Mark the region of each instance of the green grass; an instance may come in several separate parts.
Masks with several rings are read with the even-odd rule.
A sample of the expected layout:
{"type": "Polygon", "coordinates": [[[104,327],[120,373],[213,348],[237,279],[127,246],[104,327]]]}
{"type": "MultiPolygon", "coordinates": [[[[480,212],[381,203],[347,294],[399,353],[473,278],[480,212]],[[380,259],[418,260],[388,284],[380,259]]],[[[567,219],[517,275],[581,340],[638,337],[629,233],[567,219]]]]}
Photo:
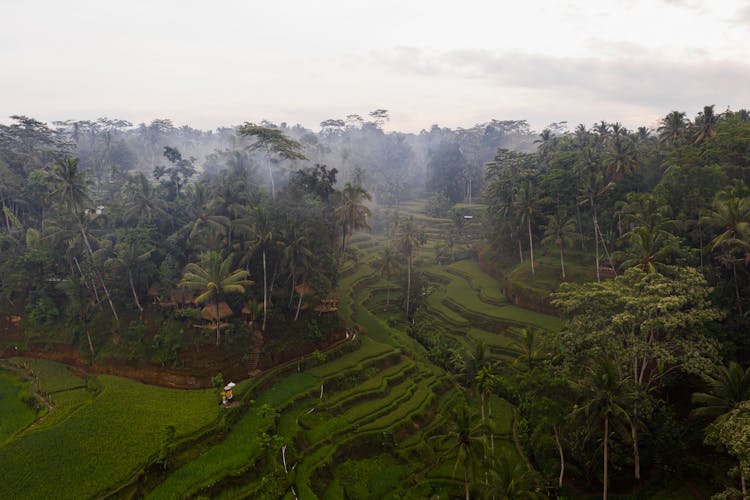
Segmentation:
{"type": "Polygon", "coordinates": [[[286,407],[293,399],[309,392],[319,386],[320,379],[309,373],[294,373],[273,384],[259,396],[245,414],[232,428],[224,440],[193,461],[178,469],[149,494],[148,498],[179,498],[193,495],[202,488],[211,485],[228,474],[237,473],[252,465],[255,459],[261,451],[261,444],[258,439],[263,432],[271,428],[274,419],[273,415],[264,410],[265,405],[277,411],[286,407]]]}
{"type": "Polygon", "coordinates": [[[53,393],[59,391],[86,386],[86,381],[81,377],[72,372],[66,365],[49,360],[32,358],[13,358],[9,361],[16,366],[20,367],[33,376],[36,383],[41,391],[48,393],[53,393]]]}
{"type": "Polygon", "coordinates": [[[3,443],[16,433],[31,424],[36,419],[36,412],[21,399],[31,396],[30,389],[30,384],[25,383],[9,374],[0,370],[0,409],[2,412],[2,417],[0,417],[0,443],[3,443]]]}
{"type": "MultiPolygon", "coordinates": [[[[0,461],[3,465],[4,480],[0,483],[0,498],[12,498],[20,492],[29,498],[84,498],[96,496],[118,484],[128,480],[160,450],[164,426],[174,425],[177,437],[192,434],[213,421],[219,415],[213,390],[183,391],[150,386],[125,379],[109,376],[101,376],[102,391],[99,396],[58,423],[24,435],[0,449],[0,461]]],[[[70,393],[70,397],[76,399],[80,395],[70,393]]]]}

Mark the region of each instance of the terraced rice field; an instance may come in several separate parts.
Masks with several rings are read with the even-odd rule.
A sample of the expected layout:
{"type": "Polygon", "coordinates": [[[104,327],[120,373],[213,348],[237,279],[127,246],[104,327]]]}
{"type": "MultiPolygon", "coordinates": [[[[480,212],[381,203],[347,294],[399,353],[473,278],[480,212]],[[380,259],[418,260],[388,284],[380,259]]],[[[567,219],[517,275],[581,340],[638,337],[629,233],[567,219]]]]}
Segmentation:
{"type": "MultiPolygon", "coordinates": [[[[113,491],[113,484],[128,488],[117,493],[157,499],[196,497],[227,498],[419,498],[461,495],[464,485],[452,476],[452,465],[439,457],[433,437],[443,431],[444,417],[467,397],[451,376],[431,363],[424,347],[407,334],[408,327],[402,307],[403,290],[380,275],[375,264],[387,241],[383,235],[362,233],[353,236],[349,244],[357,258],[342,263],[339,283],[340,313],[358,334],[322,359],[312,357],[270,370],[259,378],[245,381],[236,389],[236,407],[219,415],[212,391],[172,391],[105,376],[86,381],[56,363],[22,360],[56,408],[24,437],[0,447],[0,463],[7,464],[18,476],[0,488],[0,497],[7,498],[10,492],[29,487],[40,497],[50,497],[61,484],[80,497],[101,496],[113,491]],[[183,444],[166,470],[150,468],[151,479],[142,483],[136,480],[146,464],[157,460],[160,433],[167,424],[174,425],[183,444]],[[52,470],[52,461],[59,464],[62,483],[35,484],[23,469],[39,466],[52,470]],[[74,451],[66,459],[53,452],[37,464],[40,446],[51,439],[74,451]],[[94,446],[117,449],[122,463],[115,464],[93,452],[94,446]],[[98,479],[79,481],[83,467],[102,476],[98,479]],[[96,464],[74,464],[73,456],[97,457],[96,464]],[[123,442],[113,442],[124,434],[123,442]]],[[[406,203],[401,209],[425,226],[429,243],[419,253],[417,265],[428,276],[430,293],[423,302],[437,330],[468,351],[476,340],[484,341],[496,357],[508,357],[519,328],[559,329],[557,318],[533,313],[507,303],[498,282],[482,271],[474,260],[462,260],[449,265],[435,264],[435,254],[452,222],[424,215],[422,202],[406,203]]],[[[493,395],[492,400],[495,447],[515,456],[511,435],[511,405],[493,395]]],[[[478,400],[467,403],[478,409],[478,400]]]]}

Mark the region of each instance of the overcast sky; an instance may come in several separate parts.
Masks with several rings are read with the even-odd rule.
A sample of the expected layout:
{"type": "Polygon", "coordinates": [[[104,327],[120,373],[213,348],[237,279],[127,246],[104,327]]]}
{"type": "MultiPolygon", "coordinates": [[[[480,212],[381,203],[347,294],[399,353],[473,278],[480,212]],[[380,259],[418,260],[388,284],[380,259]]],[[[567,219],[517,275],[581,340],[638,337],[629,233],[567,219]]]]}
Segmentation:
{"type": "Polygon", "coordinates": [[[706,104],[715,104],[717,110],[750,108],[750,1],[646,0],[537,1],[349,0],[287,1],[223,0],[119,0],[0,0],[0,119],[19,113],[43,120],[121,118],[138,123],[162,117],[203,129],[265,119],[316,128],[321,120],[386,108],[392,117],[386,129],[416,132],[435,123],[450,127],[465,127],[492,119],[527,119],[536,130],[553,121],[590,124],[599,120],[620,121],[628,126],[653,125],[670,110],[686,111],[691,117],[706,104]]]}

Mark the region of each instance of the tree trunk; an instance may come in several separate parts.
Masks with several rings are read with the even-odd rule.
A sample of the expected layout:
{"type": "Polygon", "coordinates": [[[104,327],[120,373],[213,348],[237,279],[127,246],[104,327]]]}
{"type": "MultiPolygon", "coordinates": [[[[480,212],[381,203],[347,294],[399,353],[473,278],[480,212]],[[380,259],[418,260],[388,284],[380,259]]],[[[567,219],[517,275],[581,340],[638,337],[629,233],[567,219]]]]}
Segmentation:
{"type": "Polygon", "coordinates": [[[576,212],[577,226],[579,233],[579,237],[581,245],[581,251],[585,251],[582,223],[579,206],[576,203],[576,212]]]}
{"type": "Polygon", "coordinates": [[[738,311],[740,316],[742,316],[743,312],[740,299],[740,295],[739,291],[737,274],[736,269],[736,265],[732,264],[733,275],[734,285],[738,311]]]}
{"type": "Polygon", "coordinates": [[[264,249],[262,253],[263,275],[263,313],[264,315],[262,325],[262,330],[264,333],[266,328],[267,310],[268,289],[267,286],[267,279],[266,256],[264,249]]]}
{"type": "Polygon", "coordinates": [[[562,279],[564,282],[566,278],[564,262],[563,252],[562,245],[560,248],[560,255],[561,267],[562,275],[562,279]]]}
{"type": "Polygon", "coordinates": [[[94,262],[93,252],[85,232],[82,228],[81,233],[90,257],[92,266],[101,284],[106,296],[116,321],[120,321],[118,316],[105,283],[101,274],[98,270],[94,262]]]}
{"type": "Polygon", "coordinates": [[[82,314],[81,316],[81,320],[84,331],[86,335],[90,351],[91,357],[92,355],[92,361],[95,354],[93,345],[89,329],[87,328],[87,324],[84,316],[82,314]]]}
{"type": "Polygon", "coordinates": [[[519,238],[517,239],[518,243],[519,255],[521,264],[523,264],[524,261],[523,256],[521,239],[519,238]]]}
{"type": "Polygon", "coordinates": [[[409,315],[410,298],[411,276],[411,254],[407,258],[407,286],[406,309],[406,317],[408,323],[409,315]]]}
{"type": "Polygon", "coordinates": [[[533,244],[531,224],[531,219],[530,214],[527,218],[527,224],[529,237],[530,251],[530,258],[532,274],[533,275],[535,274],[534,259],[533,244]]]}
{"type": "Polygon", "coordinates": [[[491,396],[487,403],[488,413],[488,418],[490,426],[490,430],[491,452],[494,457],[495,450],[494,443],[494,432],[493,417],[492,413],[491,396]]]}
{"type": "Polygon", "coordinates": [[[293,298],[295,289],[295,285],[296,277],[294,273],[292,273],[292,283],[291,288],[290,297],[288,305],[288,308],[292,306],[293,302],[293,298]]]}
{"type": "Polygon", "coordinates": [[[592,203],[592,219],[594,227],[595,237],[595,258],[596,272],[597,282],[601,282],[600,273],[600,267],[599,244],[599,230],[596,212],[594,211],[593,202],[592,203]]]}
{"type": "Polygon", "coordinates": [[[468,469],[465,465],[464,469],[464,473],[465,491],[465,500],[470,500],[469,488],[468,473],[468,469]]]}
{"type": "Polygon", "coordinates": [[[481,415],[482,421],[484,424],[485,420],[485,395],[484,391],[480,391],[480,399],[481,415]]]}
{"type": "Polygon", "coordinates": [[[215,299],[216,319],[216,345],[219,346],[220,344],[220,325],[219,304],[218,299],[219,298],[215,299]]]}
{"type": "Polygon", "coordinates": [[[631,436],[633,444],[634,462],[634,476],[636,480],[640,480],[641,476],[640,465],[640,458],[638,437],[637,422],[638,408],[636,403],[634,407],[633,415],[633,419],[631,421],[631,436]]]}
{"type": "Polygon", "coordinates": [[[272,164],[269,158],[266,158],[266,160],[268,168],[271,187],[272,195],[272,199],[275,200],[275,185],[272,167],[272,164]]]}
{"type": "Polygon", "coordinates": [[[603,467],[603,500],[607,500],[608,486],[608,445],[609,423],[609,416],[610,415],[606,414],[604,424],[604,439],[603,443],[604,448],[603,467]]]}
{"type": "Polygon", "coordinates": [[[342,236],[341,257],[341,261],[343,262],[345,258],[346,242],[346,236],[347,230],[346,225],[342,225],[342,236]]]}
{"type": "Polygon", "coordinates": [[[8,234],[10,235],[11,231],[10,223],[8,215],[6,211],[6,206],[5,202],[4,197],[0,198],[0,199],[2,203],[2,210],[4,217],[8,234]]]}
{"type": "Polygon", "coordinates": [[[556,425],[553,425],[553,430],[555,437],[556,443],[560,457],[560,471],[558,483],[559,488],[562,488],[564,479],[565,463],[563,449],[560,442],[557,427],[556,425]]]}
{"type": "Polygon", "coordinates": [[[139,320],[143,321],[143,308],[139,301],[138,296],[135,289],[131,271],[129,268],[127,272],[128,274],[129,280],[135,303],[139,311],[139,320]]]}
{"type": "Polygon", "coordinates": [[[390,305],[389,304],[390,297],[390,293],[391,285],[389,280],[387,288],[387,297],[386,306],[390,305]]]}
{"type": "Polygon", "coordinates": [[[303,298],[302,294],[300,294],[297,307],[296,310],[295,318],[293,319],[296,321],[298,319],[300,311],[303,298]]]}
{"type": "Polygon", "coordinates": [[[739,469],[741,484],[742,499],[745,500],[748,498],[747,491],[745,476],[744,475],[742,463],[740,463],[739,469]]]}

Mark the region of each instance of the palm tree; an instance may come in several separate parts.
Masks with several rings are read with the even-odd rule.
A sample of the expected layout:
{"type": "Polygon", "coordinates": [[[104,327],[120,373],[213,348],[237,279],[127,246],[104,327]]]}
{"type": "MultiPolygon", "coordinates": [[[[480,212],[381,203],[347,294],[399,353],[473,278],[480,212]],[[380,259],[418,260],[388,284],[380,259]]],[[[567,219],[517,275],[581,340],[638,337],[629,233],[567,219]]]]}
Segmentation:
{"type": "Polygon", "coordinates": [[[532,182],[529,178],[521,187],[518,192],[515,202],[522,224],[525,220],[527,226],[530,251],[530,259],[532,275],[535,275],[535,270],[534,251],[532,233],[532,222],[535,213],[538,200],[534,191],[532,182]]]}
{"type": "Polygon", "coordinates": [[[260,253],[262,259],[263,277],[263,314],[262,331],[265,332],[268,312],[268,283],[267,260],[267,252],[278,245],[274,237],[272,222],[266,210],[258,206],[247,216],[236,221],[236,227],[239,232],[244,235],[244,239],[234,246],[243,251],[239,263],[249,269],[251,259],[260,253]]]}
{"type": "Polygon", "coordinates": [[[741,198],[737,196],[732,196],[727,193],[722,193],[714,200],[713,208],[704,215],[702,220],[722,231],[711,241],[711,251],[720,251],[719,259],[732,269],[738,311],[742,315],[742,310],[737,273],[737,264],[745,259],[750,249],[750,198],[741,198]]]}
{"type": "Polygon", "coordinates": [[[85,252],[88,256],[95,276],[103,290],[116,320],[120,321],[109,292],[108,288],[96,261],[92,241],[96,244],[97,240],[94,234],[95,227],[104,217],[91,211],[70,213],[64,220],[60,217],[49,219],[44,230],[48,232],[48,236],[58,241],[65,241],[67,248],[66,255],[73,271],[73,262],[77,262],[77,254],[85,252]]]}
{"type": "Polygon", "coordinates": [[[67,300],[67,306],[69,311],[77,316],[86,337],[92,358],[94,357],[95,353],[90,331],[88,327],[88,321],[95,302],[86,284],[83,275],[79,278],[74,275],[69,278],[59,283],[59,287],[65,293],[67,300]]]}
{"type": "Polygon", "coordinates": [[[583,404],[574,411],[574,415],[581,415],[584,419],[588,429],[587,438],[601,425],[603,436],[603,499],[607,500],[608,490],[609,440],[612,425],[619,419],[629,420],[629,416],[625,409],[628,401],[629,391],[625,380],[618,371],[617,367],[613,361],[607,359],[601,361],[594,367],[589,369],[589,373],[583,387],[583,404]]]}
{"type": "Polygon", "coordinates": [[[137,269],[138,265],[149,259],[154,250],[153,248],[149,249],[141,242],[132,239],[128,242],[122,241],[115,245],[114,250],[115,255],[111,260],[112,264],[125,270],[128,277],[129,282],[134,301],[139,311],[139,318],[143,320],[143,308],[138,297],[133,278],[133,271],[137,269]]]}
{"type": "Polygon", "coordinates": [[[248,279],[249,273],[244,269],[233,269],[233,254],[223,260],[219,252],[209,251],[203,255],[200,263],[189,263],[186,267],[182,279],[178,285],[180,287],[199,290],[200,294],[194,301],[198,303],[203,303],[211,300],[216,308],[216,346],[220,344],[220,327],[219,304],[221,298],[227,294],[245,293],[245,286],[252,285],[252,281],[248,279]]]}
{"type": "Polygon", "coordinates": [[[530,369],[542,356],[542,344],[541,344],[538,330],[533,328],[522,328],[519,332],[518,338],[510,343],[511,350],[518,356],[517,360],[523,360],[530,369]]]}
{"type": "Polygon", "coordinates": [[[657,130],[660,144],[674,147],[683,143],[687,132],[688,123],[684,112],[673,111],[662,119],[661,124],[657,130]]]}
{"type": "Polygon", "coordinates": [[[583,164],[581,170],[584,177],[580,191],[579,204],[589,204],[591,211],[594,230],[595,248],[595,260],[597,281],[601,281],[600,274],[600,231],[597,214],[597,202],[615,186],[612,182],[606,182],[602,173],[595,167],[583,164]]]}
{"type": "Polygon", "coordinates": [[[397,237],[397,247],[402,255],[406,256],[407,262],[407,283],[406,312],[407,318],[409,317],[411,286],[411,279],[413,259],[417,251],[426,241],[426,236],[423,229],[417,226],[413,216],[410,216],[402,220],[399,226],[397,237]]]}
{"type": "Polygon", "coordinates": [[[446,423],[446,433],[434,436],[431,438],[440,440],[449,445],[443,456],[452,455],[456,457],[453,468],[452,477],[454,478],[459,465],[463,464],[465,495],[466,500],[470,500],[470,478],[474,475],[476,463],[480,461],[485,455],[486,444],[484,431],[482,425],[477,426],[473,425],[473,418],[466,404],[457,407],[451,413],[451,417],[446,423]]]}
{"type": "Polygon", "coordinates": [[[548,217],[548,221],[544,231],[544,237],[541,243],[546,246],[555,246],[559,249],[561,268],[561,275],[563,282],[566,278],[563,249],[572,245],[577,233],[575,219],[562,210],[559,210],[554,214],[548,217]]]}
{"type": "Polygon", "coordinates": [[[615,178],[621,178],[634,172],[638,166],[638,160],[634,142],[629,136],[617,135],[613,139],[609,144],[605,154],[605,160],[610,175],[615,178]]]}
{"type": "Polygon", "coordinates": [[[715,131],[719,118],[714,112],[714,105],[709,106],[705,106],[702,112],[696,117],[695,122],[694,144],[699,144],[715,135],[716,131],[715,131]]]}
{"type": "Polygon", "coordinates": [[[371,215],[371,211],[364,205],[364,201],[371,201],[371,195],[359,185],[352,185],[347,183],[341,194],[341,200],[336,211],[338,221],[342,228],[342,241],[341,254],[343,260],[345,252],[347,236],[360,229],[371,229],[367,222],[367,218],[371,215]]]}
{"type": "Polygon", "coordinates": [[[85,173],[78,168],[78,164],[79,160],[74,158],[66,158],[58,162],[50,173],[49,177],[49,181],[51,188],[51,194],[68,213],[76,213],[84,211],[91,204],[90,193],[90,188],[91,182],[86,178],[85,173]]]}
{"type": "Polygon", "coordinates": [[[312,256],[312,252],[307,245],[307,240],[306,236],[300,234],[296,225],[291,223],[282,234],[282,240],[284,244],[282,255],[282,266],[288,271],[291,282],[291,288],[289,306],[292,302],[294,293],[294,289],[297,283],[296,278],[310,268],[310,259],[312,256]]]}
{"type": "Polygon", "coordinates": [[[384,250],[380,260],[377,264],[377,268],[381,276],[385,277],[388,281],[386,307],[390,302],[391,279],[397,274],[400,269],[400,261],[398,255],[389,244],[384,250]]]}
{"type": "Polygon", "coordinates": [[[621,253],[624,258],[622,262],[622,268],[636,267],[647,273],[656,273],[665,263],[666,258],[676,252],[678,243],[673,235],[665,231],[645,226],[639,226],[622,237],[629,243],[625,250],[621,253]]]}
{"type": "Polygon", "coordinates": [[[733,361],[726,366],[719,366],[714,377],[707,377],[708,387],[708,392],[693,393],[692,402],[700,407],[692,410],[691,414],[697,417],[708,417],[716,419],[737,407],[740,402],[750,400],[750,367],[744,371],[737,362],[733,361]]]}
{"type": "Polygon", "coordinates": [[[158,196],[153,186],[143,173],[139,173],[131,178],[124,188],[125,194],[124,216],[127,221],[134,221],[144,217],[146,221],[151,222],[154,217],[165,219],[169,218],[167,211],[167,202],[158,196]]]}
{"type": "Polygon", "coordinates": [[[211,209],[212,199],[208,189],[204,184],[197,183],[190,186],[189,197],[189,211],[191,220],[182,229],[188,232],[187,240],[189,242],[195,239],[204,228],[209,228],[220,232],[221,234],[226,235],[230,226],[230,222],[228,218],[222,215],[214,214],[211,209]]]}

